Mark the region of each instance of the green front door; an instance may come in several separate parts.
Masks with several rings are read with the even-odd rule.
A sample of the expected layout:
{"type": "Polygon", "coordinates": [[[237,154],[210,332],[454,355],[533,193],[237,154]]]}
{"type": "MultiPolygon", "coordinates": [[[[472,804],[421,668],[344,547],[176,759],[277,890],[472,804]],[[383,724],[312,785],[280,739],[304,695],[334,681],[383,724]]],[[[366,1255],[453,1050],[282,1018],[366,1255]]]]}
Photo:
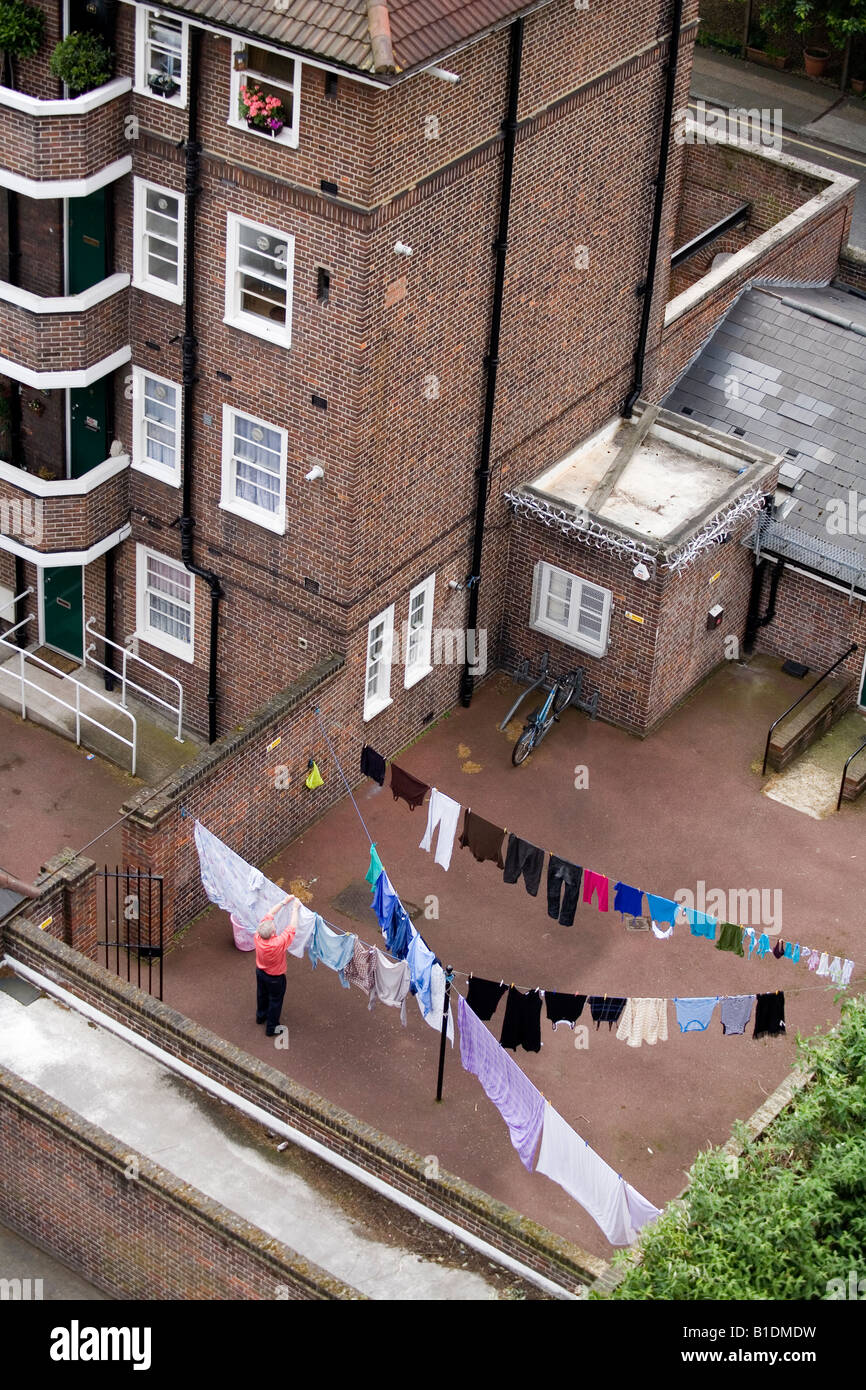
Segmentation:
{"type": "Polygon", "coordinates": [[[43,568],[44,630],[45,644],[79,660],[83,660],[83,570],[81,566],[43,568]]]}
{"type": "Polygon", "coordinates": [[[86,387],[70,390],[70,435],[69,442],[70,476],[77,479],[107,459],[109,451],[107,419],[108,391],[107,379],[103,378],[86,387]]]}
{"type": "Polygon", "coordinates": [[[105,279],[109,273],[107,259],[106,228],[106,192],[104,187],[85,197],[68,199],[68,293],[74,294],[80,293],[105,279]]]}

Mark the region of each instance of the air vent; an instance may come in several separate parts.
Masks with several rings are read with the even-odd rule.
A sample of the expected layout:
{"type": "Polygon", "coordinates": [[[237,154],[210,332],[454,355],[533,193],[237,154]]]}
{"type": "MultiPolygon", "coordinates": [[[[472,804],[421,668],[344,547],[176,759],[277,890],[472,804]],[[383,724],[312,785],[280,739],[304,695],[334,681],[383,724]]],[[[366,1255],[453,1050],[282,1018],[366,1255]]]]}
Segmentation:
{"type": "Polygon", "coordinates": [[[684,406],[680,408],[680,413],[686,416],[692,416],[694,412],[692,407],[684,406]]]}
{"type": "Polygon", "coordinates": [[[313,394],[311,397],[311,402],[314,407],[321,410],[327,410],[328,404],[326,398],[313,394]]]}
{"type": "Polygon", "coordinates": [[[160,351],[160,346],[157,342],[150,340],[146,340],[144,346],[151,350],[160,351]]]}
{"type": "Polygon", "coordinates": [[[320,593],[320,583],[309,577],[305,577],[304,584],[305,589],[313,593],[320,593]]]}
{"type": "Polygon", "coordinates": [[[336,74],[327,73],[325,81],[325,96],[334,100],[338,95],[338,78],[336,74]]]}
{"type": "Polygon", "coordinates": [[[731,433],[739,437],[745,437],[745,430],[738,426],[732,426],[731,433]]]}
{"type": "Polygon", "coordinates": [[[789,458],[793,459],[799,457],[799,452],[791,448],[785,448],[785,455],[789,458]]]}
{"type": "Polygon", "coordinates": [[[215,374],[218,379],[223,381],[230,382],[232,379],[232,375],[226,372],[219,370],[217,370],[215,374]]]}
{"type": "Polygon", "coordinates": [[[323,180],[321,180],[320,185],[321,191],[330,196],[338,196],[338,185],[334,182],[323,180]]]}
{"type": "Polygon", "coordinates": [[[317,290],[316,297],[318,302],[325,303],[329,302],[331,278],[330,273],[323,267],[317,267],[317,290]]]}

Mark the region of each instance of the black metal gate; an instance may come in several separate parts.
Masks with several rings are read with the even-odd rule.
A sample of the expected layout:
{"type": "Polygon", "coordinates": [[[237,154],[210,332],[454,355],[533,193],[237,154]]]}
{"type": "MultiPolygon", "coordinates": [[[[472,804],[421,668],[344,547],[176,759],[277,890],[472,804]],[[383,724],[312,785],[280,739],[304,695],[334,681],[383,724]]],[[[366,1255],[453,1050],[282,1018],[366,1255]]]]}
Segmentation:
{"type": "Polygon", "coordinates": [[[113,871],[106,866],[98,875],[103,887],[98,897],[99,960],[106,968],[163,1000],[163,880],[161,876],[144,873],[140,869],[115,867],[113,871]]]}

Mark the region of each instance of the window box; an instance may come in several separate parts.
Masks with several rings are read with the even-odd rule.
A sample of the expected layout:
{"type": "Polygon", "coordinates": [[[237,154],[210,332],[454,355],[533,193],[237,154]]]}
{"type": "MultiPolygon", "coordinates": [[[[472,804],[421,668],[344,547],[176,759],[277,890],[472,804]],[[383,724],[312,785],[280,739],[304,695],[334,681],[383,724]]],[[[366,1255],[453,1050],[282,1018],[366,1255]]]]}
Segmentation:
{"type": "Polygon", "coordinates": [[[607,651],[613,593],[541,560],[535,567],[534,575],[530,627],[597,657],[603,657],[607,651]]]}
{"type": "Polygon", "coordinates": [[[363,719],[366,723],[393,703],[390,694],[390,684],[393,653],[394,621],[394,604],[369,622],[363,719]]]}
{"type": "Polygon", "coordinates": [[[152,550],[143,544],[136,546],[136,582],[137,638],[187,662],[194,661],[194,577],[181,563],[152,550]]]}
{"type": "Polygon", "coordinates": [[[227,227],[226,302],[225,323],[287,347],[291,346],[292,284],[294,257],[294,237],[229,213],[227,227]]]}
{"type": "Polygon", "coordinates": [[[223,407],[222,489],[220,507],[279,534],[285,534],[285,502],[287,447],[287,431],[248,416],[228,406],[223,407]]]}
{"type": "Polygon", "coordinates": [[[299,60],[283,52],[260,45],[234,40],[233,45],[229,125],[296,148],[298,144],[301,64],[299,60]]]}
{"type": "Polygon", "coordinates": [[[147,95],[179,107],[186,107],[187,90],[188,23],[158,10],[144,7],[136,7],[136,65],[135,90],[140,94],[147,95]]]}
{"type": "Polygon", "coordinates": [[[133,286],[177,303],[183,303],[183,275],[182,252],[185,210],[185,195],[135,177],[134,182],[134,221],[133,286]]]}

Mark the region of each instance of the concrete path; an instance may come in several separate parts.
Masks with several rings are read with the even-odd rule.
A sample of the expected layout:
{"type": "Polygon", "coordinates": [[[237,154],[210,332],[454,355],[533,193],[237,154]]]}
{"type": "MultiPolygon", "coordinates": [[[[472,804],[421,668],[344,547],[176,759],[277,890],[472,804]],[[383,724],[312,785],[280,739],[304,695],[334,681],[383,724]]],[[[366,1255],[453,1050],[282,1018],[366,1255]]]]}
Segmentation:
{"type": "Polygon", "coordinates": [[[866,154],[866,105],[860,100],[847,99],[835,106],[824,115],[807,126],[804,133],[811,134],[830,143],[866,154]]]}
{"type": "Polygon", "coordinates": [[[489,1300],[498,1297],[495,1279],[460,1266],[487,1263],[444,1235],[441,1255],[426,1258],[396,1238],[389,1216],[405,1216],[384,1199],[377,1199],[378,1220],[354,1201],[337,1197],[359,1186],[341,1173],[330,1191],[319,1173],[313,1182],[309,1156],[291,1146],[282,1154],[253,1126],[140,1051],[44,996],[27,1007],[7,992],[0,992],[0,1062],[111,1134],[375,1300],[489,1300]]]}

